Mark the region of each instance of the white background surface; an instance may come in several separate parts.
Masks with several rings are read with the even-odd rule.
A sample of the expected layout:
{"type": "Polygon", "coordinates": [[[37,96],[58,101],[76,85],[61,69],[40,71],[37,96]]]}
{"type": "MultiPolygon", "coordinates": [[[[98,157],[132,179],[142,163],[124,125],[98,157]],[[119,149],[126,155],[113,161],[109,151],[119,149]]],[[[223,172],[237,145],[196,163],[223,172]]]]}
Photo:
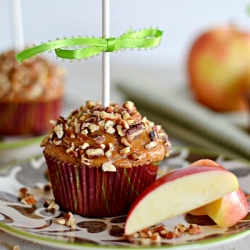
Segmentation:
{"type": "MultiPolygon", "coordinates": [[[[222,25],[232,23],[241,27],[250,29],[250,17],[246,12],[247,7],[250,3],[246,0],[180,0],[110,0],[111,25],[110,26],[111,36],[117,37],[131,27],[136,30],[149,27],[158,27],[165,32],[162,42],[162,46],[152,52],[144,53],[125,53],[115,57],[122,61],[127,58],[130,61],[152,61],[152,63],[167,64],[167,63],[182,64],[188,48],[196,35],[206,29],[218,25],[222,25]]],[[[101,10],[102,4],[101,0],[22,0],[24,35],[26,42],[38,44],[43,41],[45,43],[48,39],[52,39],[82,35],[95,36],[99,37],[102,33],[102,14],[101,10]]],[[[0,50],[6,49],[12,46],[13,38],[10,6],[11,0],[1,0],[0,11],[0,29],[1,35],[0,46],[0,50]]]]}
{"type": "MultiPolygon", "coordinates": [[[[117,37],[130,28],[137,30],[149,27],[157,27],[165,32],[160,46],[156,49],[145,51],[128,51],[111,55],[111,79],[114,83],[124,76],[145,75],[153,80],[168,84],[180,82],[185,84],[185,69],[187,53],[194,39],[205,30],[220,25],[233,24],[243,29],[250,30],[250,17],[247,13],[247,8],[250,4],[248,0],[178,0],[110,0],[110,36],[117,37]]],[[[100,37],[102,33],[102,0],[22,0],[24,36],[26,44],[37,44],[58,38],[84,35],[100,37]]],[[[89,98],[93,100],[101,98],[101,56],[80,63],[73,62],[75,70],[79,69],[81,77],[80,93],[74,82],[68,82],[68,88],[85,100],[89,98]]],[[[1,0],[0,7],[0,52],[13,47],[13,34],[11,12],[11,0],[1,0]]],[[[54,55],[46,54],[64,66],[73,68],[69,64],[56,60],[54,55]]],[[[68,73],[69,80],[73,72],[68,73]]],[[[111,99],[116,102],[116,95],[111,99]]]]}
{"type": "MultiPolygon", "coordinates": [[[[216,26],[232,23],[241,28],[250,30],[250,17],[246,10],[250,2],[245,0],[156,0],[111,0],[111,36],[116,37],[123,33],[129,28],[137,30],[149,27],[157,27],[163,30],[164,34],[161,45],[157,49],[146,51],[129,51],[111,55],[111,73],[112,87],[111,96],[113,101],[119,101],[123,98],[114,88],[118,80],[138,78],[142,80],[146,78],[161,84],[164,90],[164,84],[186,84],[185,65],[188,49],[197,35],[207,29],[216,26]]],[[[58,38],[84,35],[100,37],[102,33],[101,0],[22,0],[24,35],[26,44],[37,44],[58,38]]],[[[56,60],[54,55],[47,54],[54,60],[68,69],[67,87],[68,92],[84,103],[88,99],[101,100],[101,56],[83,62],[66,63],[56,60]]],[[[11,0],[0,0],[0,53],[13,47],[13,35],[10,6],[11,0]]],[[[13,245],[18,244],[25,250],[33,249],[38,250],[48,248],[14,238],[4,233],[0,233],[0,250],[12,249],[13,245]]],[[[249,249],[249,242],[244,239],[226,246],[212,249],[249,249]]]]}

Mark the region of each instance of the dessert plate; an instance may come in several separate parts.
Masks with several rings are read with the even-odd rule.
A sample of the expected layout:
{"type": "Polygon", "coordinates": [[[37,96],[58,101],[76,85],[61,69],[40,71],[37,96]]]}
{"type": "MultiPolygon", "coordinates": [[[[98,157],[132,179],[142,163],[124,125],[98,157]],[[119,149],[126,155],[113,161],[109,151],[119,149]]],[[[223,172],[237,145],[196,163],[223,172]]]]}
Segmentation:
{"type": "MultiPolygon", "coordinates": [[[[44,206],[44,201],[54,198],[51,191],[45,192],[43,188],[48,181],[46,178],[46,164],[43,156],[39,155],[21,161],[2,166],[0,172],[0,229],[20,238],[25,239],[48,246],[57,247],[61,249],[97,249],[120,248],[127,249],[136,247],[146,249],[198,249],[227,243],[250,234],[250,215],[232,227],[222,229],[210,222],[206,216],[202,218],[188,215],[182,215],[166,221],[162,222],[165,226],[171,230],[179,223],[186,225],[190,223],[202,224],[203,233],[195,235],[190,235],[185,233],[179,238],[167,240],[161,240],[160,242],[146,241],[136,238],[130,240],[123,238],[124,226],[126,216],[121,216],[109,218],[86,218],[76,215],[76,228],[74,229],[57,223],[57,218],[61,216],[62,211],[47,212],[44,206]],[[27,187],[29,192],[35,195],[37,202],[37,206],[25,205],[19,201],[19,189],[22,187],[27,187]]],[[[170,157],[163,161],[159,169],[158,174],[160,176],[174,169],[185,167],[190,163],[202,158],[208,158],[214,160],[236,174],[242,188],[246,193],[250,193],[250,162],[234,159],[208,151],[182,147],[174,148],[170,157]]]]}

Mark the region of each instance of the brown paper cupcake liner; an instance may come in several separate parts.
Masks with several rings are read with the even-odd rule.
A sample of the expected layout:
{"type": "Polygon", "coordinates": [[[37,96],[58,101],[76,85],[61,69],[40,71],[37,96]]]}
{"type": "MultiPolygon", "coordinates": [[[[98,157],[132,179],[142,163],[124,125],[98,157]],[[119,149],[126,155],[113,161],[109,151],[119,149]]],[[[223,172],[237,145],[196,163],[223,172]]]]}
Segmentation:
{"type": "Polygon", "coordinates": [[[45,102],[23,103],[0,103],[0,112],[1,116],[0,125],[0,135],[13,136],[24,135],[28,134],[39,135],[44,133],[48,131],[51,127],[50,120],[57,119],[61,112],[62,106],[62,99],[50,101],[45,102]]]}
{"type": "Polygon", "coordinates": [[[129,168],[117,168],[117,172],[105,172],[100,168],[85,166],[80,166],[61,162],[56,159],[46,155],[45,156],[48,167],[55,200],[62,210],[66,212],[70,212],[87,217],[104,217],[124,215],[126,214],[134,201],[143,190],[156,179],[158,166],[151,165],[147,165],[129,168]]]}

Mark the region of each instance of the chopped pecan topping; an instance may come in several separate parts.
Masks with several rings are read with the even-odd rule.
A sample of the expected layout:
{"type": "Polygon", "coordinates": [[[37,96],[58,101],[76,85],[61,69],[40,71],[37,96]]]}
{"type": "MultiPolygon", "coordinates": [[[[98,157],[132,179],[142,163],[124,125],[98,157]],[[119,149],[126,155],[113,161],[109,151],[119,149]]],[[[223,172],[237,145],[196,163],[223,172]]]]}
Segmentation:
{"type": "Polygon", "coordinates": [[[120,152],[122,154],[128,154],[130,151],[130,147],[125,147],[121,149],[120,152]]]}
{"type": "Polygon", "coordinates": [[[72,142],[70,148],[67,149],[66,152],[67,153],[71,155],[73,154],[71,153],[74,153],[75,148],[75,144],[73,143],[72,142]]]}
{"type": "Polygon", "coordinates": [[[140,155],[138,155],[138,154],[134,152],[135,153],[130,154],[129,157],[131,160],[135,160],[135,161],[140,159],[140,155]]]}
{"type": "Polygon", "coordinates": [[[122,137],[125,136],[125,132],[123,131],[123,127],[120,125],[118,125],[116,126],[118,134],[122,137]]]}
{"type": "Polygon", "coordinates": [[[109,162],[105,162],[102,166],[102,170],[105,172],[116,172],[116,167],[111,163],[113,162],[107,161],[109,162]]]}
{"type": "Polygon", "coordinates": [[[81,149],[85,149],[89,147],[90,146],[89,143],[85,142],[83,145],[79,146],[81,149]]]}
{"type": "Polygon", "coordinates": [[[72,138],[75,138],[76,137],[74,132],[72,130],[68,129],[66,131],[65,129],[65,133],[68,137],[72,138]]]}
{"type": "Polygon", "coordinates": [[[114,149],[114,145],[111,143],[109,143],[108,146],[109,149],[105,152],[105,156],[109,158],[112,156],[112,153],[114,149]]]}
{"type": "Polygon", "coordinates": [[[158,143],[155,141],[151,141],[151,142],[145,145],[145,147],[148,151],[149,150],[156,147],[158,143]]]}
{"type": "Polygon", "coordinates": [[[93,139],[97,142],[95,143],[101,144],[105,142],[106,138],[104,135],[99,135],[97,136],[93,139]]]}
{"type": "Polygon", "coordinates": [[[127,137],[129,140],[133,140],[134,139],[138,136],[143,132],[143,127],[142,123],[140,123],[138,124],[132,125],[127,131],[127,137]]]}
{"type": "Polygon", "coordinates": [[[86,107],[90,109],[95,107],[97,103],[92,101],[87,101],[86,103],[86,107]]]}
{"type": "Polygon", "coordinates": [[[110,134],[114,134],[116,131],[114,127],[111,126],[107,128],[106,131],[106,132],[110,134]]]}
{"type": "Polygon", "coordinates": [[[59,139],[61,139],[63,137],[64,133],[63,129],[61,124],[58,125],[57,124],[54,128],[54,131],[59,139]]]}
{"type": "Polygon", "coordinates": [[[91,164],[91,160],[85,157],[84,156],[82,153],[81,161],[83,164],[89,166],[91,164]]]}
{"type": "Polygon", "coordinates": [[[114,114],[111,114],[104,111],[103,110],[100,114],[100,117],[105,120],[115,120],[116,118],[114,114]]]}
{"type": "Polygon", "coordinates": [[[83,129],[81,132],[81,134],[86,135],[88,134],[88,129],[83,129]]]}
{"type": "Polygon", "coordinates": [[[98,157],[104,155],[104,150],[101,148],[95,148],[97,149],[89,148],[91,149],[88,149],[87,148],[86,153],[90,159],[91,158],[98,157]]]}
{"type": "Polygon", "coordinates": [[[81,133],[76,136],[82,141],[86,141],[88,138],[89,137],[85,134],[83,134],[81,133]]]}
{"type": "MultiPolygon", "coordinates": [[[[133,161],[132,165],[141,160],[148,154],[147,158],[154,150],[154,147],[159,146],[165,150],[167,156],[170,152],[170,145],[167,135],[161,126],[149,121],[146,117],[142,117],[132,102],[128,101],[121,106],[119,104],[113,103],[104,108],[101,103],[87,101],[85,106],[80,107],[72,112],[67,118],[59,117],[57,121],[53,122],[54,126],[48,137],[46,137],[40,145],[45,146],[48,144],[53,145],[53,147],[59,146],[62,150],[64,147],[66,152],[70,157],[79,158],[81,164],[90,166],[97,163],[95,158],[102,157],[107,158],[115,164],[116,160],[120,157],[124,160],[133,161]],[[141,144],[138,142],[137,137],[142,137],[141,144]],[[137,145],[142,148],[137,151],[135,148],[137,145]],[[151,142],[146,142],[149,136],[151,142]],[[112,156],[117,159],[111,159],[112,156]],[[145,147],[148,151],[146,153],[145,147]]],[[[129,161],[127,165],[131,165],[129,161]]]]}
{"type": "Polygon", "coordinates": [[[133,102],[129,101],[128,101],[124,103],[123,106],[128,109],[130,110],[134,110],[135,107],[133,102]]]}
{"type": "Polygon", "coordinates": [[[125,137],[122,137],[121,139],[121,143],[122,143],[126,146],[130,147],[132,144],[132,142],[127,140],[125,137]]]}
{"type": "Polygon", "coordinates": [[[99,126],[95,124],[89,124],[88,128],[89,128],[91,133],[92,133],[99,130],[99,126]]]}
{"type": "Polygon", "coordinates": [[[53,144],[58,145],[60,145],[62,142],[63,141],[58,138],[56,138],[53,140],[53,144]]]}
{"type": "Polygon", "coordinates": [[[105,131],[110,134],[114,134],[116,130],[115,129],[114,127],[115,123],[114,121],[109,120],[107,121],[106,122],[104,126],[105,131]]]}

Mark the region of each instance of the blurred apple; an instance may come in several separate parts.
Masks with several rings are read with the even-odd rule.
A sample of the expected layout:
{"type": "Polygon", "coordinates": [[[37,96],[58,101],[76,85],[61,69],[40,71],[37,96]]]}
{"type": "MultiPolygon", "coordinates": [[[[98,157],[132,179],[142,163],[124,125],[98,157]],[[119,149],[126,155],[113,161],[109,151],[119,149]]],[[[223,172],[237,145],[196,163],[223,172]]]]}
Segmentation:
{"type": "Polygon", "coordinates": [[[250,91],[250,33],[238,30],[234,27],[228,26],[226,27],[220,27],[207,31],[198,37],[191,47],[187,60],[187,71],[191,88],[198,102],[203,104],[216,111],[220,112],[238,110],[246,110],[248,106],[246,99],[246,93],[250,91]]]}

